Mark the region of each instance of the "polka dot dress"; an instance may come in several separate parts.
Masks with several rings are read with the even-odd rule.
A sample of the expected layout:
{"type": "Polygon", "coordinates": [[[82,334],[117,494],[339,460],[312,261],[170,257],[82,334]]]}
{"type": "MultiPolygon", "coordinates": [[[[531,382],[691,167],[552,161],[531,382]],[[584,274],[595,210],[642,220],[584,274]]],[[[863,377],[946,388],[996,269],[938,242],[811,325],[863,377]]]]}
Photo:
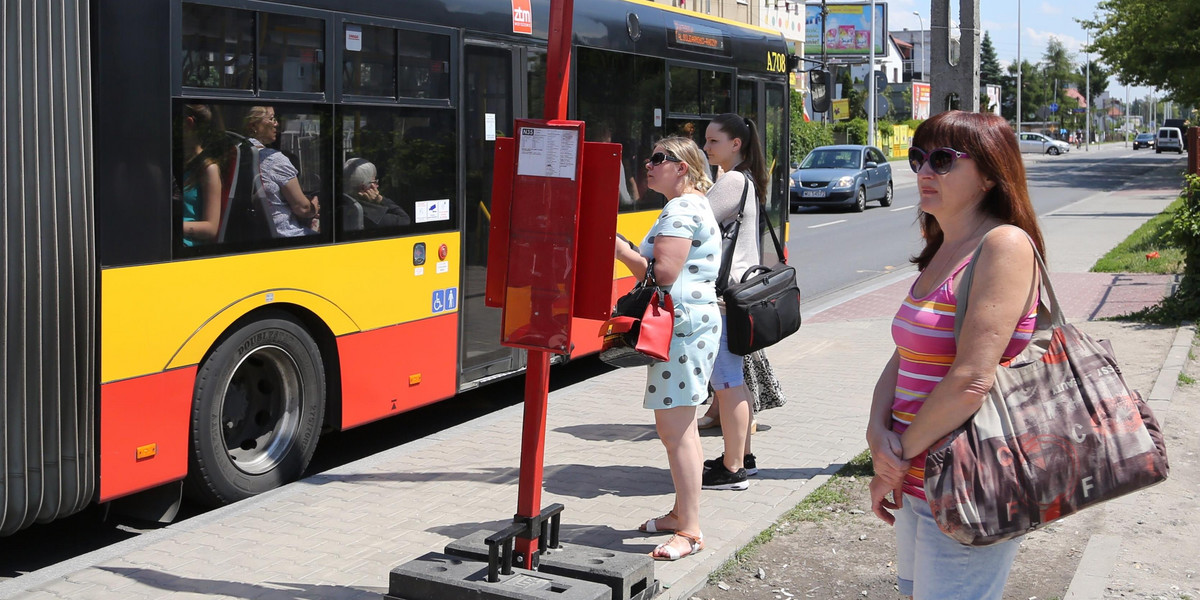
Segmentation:
{"type": "Polygon", "coordinates": [[[719,339],[720,317],[714,285],[721,261],[719,229],[707,199],[697,194],[686,194],[668,202],[638,250],[647,258],[653,257],[654,239],[658,236],[690,238],[692,243],[681,273],[669,290],[675,305],[675,323],[669,360],[649,366],[644,405],[647,409],[657,409],[699,405],[707,395],[707,387],[716,355],[719,339]]]}

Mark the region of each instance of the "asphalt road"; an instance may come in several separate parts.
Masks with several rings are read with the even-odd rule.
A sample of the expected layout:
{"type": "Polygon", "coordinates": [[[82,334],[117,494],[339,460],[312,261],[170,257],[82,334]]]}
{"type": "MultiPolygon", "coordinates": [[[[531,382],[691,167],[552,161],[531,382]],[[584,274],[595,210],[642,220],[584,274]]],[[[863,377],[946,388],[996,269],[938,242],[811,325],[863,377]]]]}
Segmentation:
{"type": "MultiPolygon", "coordinates": [[[[797,269],[804,304],[811,306],[834,293],[901,269],[913,269],[909,259],[920,249],[919,228],[916,222],[918,197],[915,179],[905,162],[892,162],[896,187],[892,207],[884,208],[871,201],[863,214],[805,207],[790,216],[789,262],[797,269]]],[[[1029,191],[1037,214],[1043,215],[1097,193],[1111,190],[1124,184],[1136,185],[1137,179],[1151,169],[1174,163],[1184,169],[1185,161],[1175,154],[1156,155],[1151,151],[1126,149],[1116,146],[1106,146],[1085,152],[1075,150],[1060,156],[1025,155],[1029,191]]]]}

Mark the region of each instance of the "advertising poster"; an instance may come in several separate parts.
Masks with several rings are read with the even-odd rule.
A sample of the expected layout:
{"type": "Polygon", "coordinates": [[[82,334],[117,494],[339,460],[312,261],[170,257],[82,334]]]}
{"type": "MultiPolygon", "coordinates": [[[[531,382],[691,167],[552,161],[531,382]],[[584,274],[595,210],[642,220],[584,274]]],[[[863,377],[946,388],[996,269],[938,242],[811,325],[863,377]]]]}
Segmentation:
{"type": "Polygon", "coordinates": [[[931,97],[930,84],[927,82],[912,82],[912,118],[918,120],[923,120],[929,118],[930,114],[930,95],[931,97]]]}
{"type": "Polygon", "coordinates": [[[869,16],[870,4],[844,4],[826,3],[828,13],[822,23],[821,4],[806,4],[805,31],[805,56],[816,56],[822,54],[822,44],[827,55],[833,57],[869,57],[873,42],[876,57],[886,57],[888,46],[885,42],[887,7],[886,3],[877,3],[873,33],[869,16]]]}
{"type": "Polygon", "coordinates": [[[849,99],[835,99],[831,101],[832,111],[832,118],[835,120],[846,120],[850,119],[850,112],[849,99]]]}

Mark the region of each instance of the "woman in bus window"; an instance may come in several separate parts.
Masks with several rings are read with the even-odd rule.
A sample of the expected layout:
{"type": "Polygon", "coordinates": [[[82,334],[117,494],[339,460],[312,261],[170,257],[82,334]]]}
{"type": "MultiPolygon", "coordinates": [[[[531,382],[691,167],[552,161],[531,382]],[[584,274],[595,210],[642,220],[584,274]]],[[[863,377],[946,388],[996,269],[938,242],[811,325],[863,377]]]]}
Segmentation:
{"type": "Polygon", "coordinates": [[[222,128],[216,121],[220,119],[207,104],[186,104],[183,108],[183,118],[181,124],[183,165],[182,170],[182,229],[184,246],[191,247],[215,240],[219,231],[220,219],[220,198],[222,186],[218,161],[214,157],[219,155],[222,128]]]}
{"type": "Polygon", "coordinates": [[[381,194],[377,168],[373,163],[362,158],[352,158],[345,163],[343,177],[343,190],[346,202],[362,213],[362,228],[397,227],[409,225],[411,221],[409,214],[399,205],[381,194]]]}
{"type": "Polygon", "coordinates": [[[317,195],[309,199],[302,191],[297,178],[299,172],[288,157],[276,149],[266,147],[276,141],[278,123],[273,107],[255,106],[250,108],[245,118],[245,128],[253,144],[260,149],[259,159],[262,185],[267,206],[268,216],[274,229],[274,237],[296,237],[316,234],[319,230],[319,204],[317,195]]]}

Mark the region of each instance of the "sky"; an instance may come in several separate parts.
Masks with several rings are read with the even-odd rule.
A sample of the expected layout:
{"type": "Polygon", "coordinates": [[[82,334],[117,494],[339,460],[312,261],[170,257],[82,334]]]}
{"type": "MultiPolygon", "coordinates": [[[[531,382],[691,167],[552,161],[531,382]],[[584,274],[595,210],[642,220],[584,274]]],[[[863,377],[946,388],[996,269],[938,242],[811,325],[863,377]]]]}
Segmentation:
{"type": "MultiPolygon", "coordinates": [[[[1058,38],[1074,56],[1076,64],[1083,64],[1085,57],[1082,49],[1086,41],[1086,33],[1075,19],[1090,19],[1096,14],[1097,0],[980,0],[980,25],[982,32],[989,33],[1003,68],[1016,61],[1018,49],[1018,2],[1021,22],[1020,53],[1022,59],[1034,63],[1041,59],[1051,36],[1058,38]]],[[[889,30],[912,29],[921,29],[920,21],[913,11],[919,11],[927,30],[930,24],[930,0],[888,0],[889,30]]],[[[1109,82],[1109,94],[1123,98],[1125,90],[1114,75],[1109,82]]],[[[1129,87],[1129,100],[1146,97],[1150,92],[1149,88],[1129,87]]],[[[960,0],[951,0],[955,8],[960,0]]]]}

